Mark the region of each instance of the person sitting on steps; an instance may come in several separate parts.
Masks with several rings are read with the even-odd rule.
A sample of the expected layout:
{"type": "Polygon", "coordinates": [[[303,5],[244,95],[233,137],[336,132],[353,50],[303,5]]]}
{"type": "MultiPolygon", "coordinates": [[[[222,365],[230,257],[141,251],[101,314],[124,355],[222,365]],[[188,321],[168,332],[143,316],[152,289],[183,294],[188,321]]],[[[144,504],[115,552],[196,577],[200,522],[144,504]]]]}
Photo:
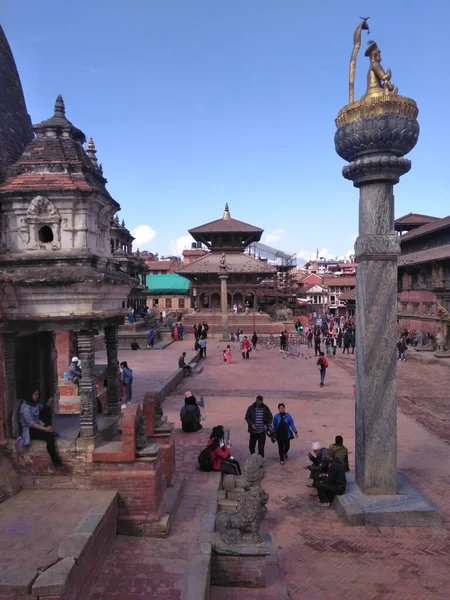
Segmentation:
{"type": "Polygon", "coordinates": [[[225,444],[225,433],[223,425],[214,427],[207,444],[210,450],[210,460],[214,471],[220,471],[226,474],[241,475],[241,469],[238,461],[231,456],[231,444],[229,440],[225,444]]]}
{"type": "Polygon", "coordinates": [[[330,507],[335,499],[336,495],[341,495],[345,493],[346,487],[346,483],[345,468],[341,461],[335,456],[335,452],[332,450],[328,450],[327,455],[329,462],[327,472],[321,474],[317,482],[316,487],[321,505],[324,507],[330,507]]]}
{"type": "Polygon", "coordinates": [[[180,418],[182,426],[182,430],[185,432],[194,432],[198,431],[202,429],[201,420],[201,413],[195,397],[191,392],[187,391],[185,394],[185,403],[180,412],[180,418]]]}
{"type": "Polygon", "coordinates": [[[22,446],[26,446],[30,444],[32,440],[42,440],[46,442],[47,446],[47,451],[55,468],[60,470],[65,468],[61,461],[56,448],[55,439],[57,435],[54,431],[52,425],[52,411],[51,407],[52,399],[46,404],[39,403],[40,395],[40,390],[35,390],[32,395],[30,400],[24,400],[20,406],[19,421],[21,426],[22,432],[20,439],[22,446]]]}
{"type": "Polygon", "coordinates": [[[184,375],[187,376],[193,376],[192,367],[185,362],[186,352],[183,352],[179,359],[178,364],[179,368],[182,368],[184,371],[184,375]]]}

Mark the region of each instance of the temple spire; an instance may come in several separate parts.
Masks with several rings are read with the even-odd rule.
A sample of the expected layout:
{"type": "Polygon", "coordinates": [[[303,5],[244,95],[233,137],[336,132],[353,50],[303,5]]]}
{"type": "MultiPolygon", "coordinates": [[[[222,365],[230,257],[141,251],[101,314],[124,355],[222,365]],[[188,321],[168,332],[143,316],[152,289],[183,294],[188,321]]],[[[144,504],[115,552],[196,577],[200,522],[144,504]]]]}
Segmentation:
{"type": "Polygon", "coordinates": [[[87,156],[88,156],[92,163],[93,163],[94,167],[99,168],[99,167],[96,155],[97,151],[92,136],[89,140],[86,151],[87,156]]]}
{"type": "Polygon", "coordinates": [[[229,209],[228,203],[226,203],[223,215],[223,220],[229,220],[231,219],[231,215],[229,209]]]}
{"type": "Polygon", "coordinates": [[[58,95],[58,96],[55,103],[54,112],[54,117],[65,117],[65,107],[62,95],[58,95]]]}

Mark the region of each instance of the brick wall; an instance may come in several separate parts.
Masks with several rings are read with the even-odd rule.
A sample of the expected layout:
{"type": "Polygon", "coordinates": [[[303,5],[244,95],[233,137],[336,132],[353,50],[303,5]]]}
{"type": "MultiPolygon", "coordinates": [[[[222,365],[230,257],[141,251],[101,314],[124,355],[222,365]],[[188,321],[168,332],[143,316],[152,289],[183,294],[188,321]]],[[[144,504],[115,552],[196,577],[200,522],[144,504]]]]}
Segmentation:
{"type": "Polygon", "coordinates": [[[68,366],[72,357],[70,356],[71,352],[71,343],[70,339],[71,333],[70,331],[56,331],[55,344],[57,352],[57,366],[58,378],[61,379],[63,378],[63,373],[68,370],[68,366]]]}

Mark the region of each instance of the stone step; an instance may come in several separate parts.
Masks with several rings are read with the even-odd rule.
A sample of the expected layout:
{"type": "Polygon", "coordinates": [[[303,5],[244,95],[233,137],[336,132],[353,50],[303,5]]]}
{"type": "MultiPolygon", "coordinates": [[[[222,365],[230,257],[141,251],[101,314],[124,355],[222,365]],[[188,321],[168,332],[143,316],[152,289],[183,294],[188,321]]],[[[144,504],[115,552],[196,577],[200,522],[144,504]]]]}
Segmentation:
{"type": "Polygon", "coordinates": [[[153,458],[157,456],[160,450],[161,445],[158,443],[151,442],[153,443],[149,443],[144,448],[136,451],[136,454],[137,458],[153,458]]]}

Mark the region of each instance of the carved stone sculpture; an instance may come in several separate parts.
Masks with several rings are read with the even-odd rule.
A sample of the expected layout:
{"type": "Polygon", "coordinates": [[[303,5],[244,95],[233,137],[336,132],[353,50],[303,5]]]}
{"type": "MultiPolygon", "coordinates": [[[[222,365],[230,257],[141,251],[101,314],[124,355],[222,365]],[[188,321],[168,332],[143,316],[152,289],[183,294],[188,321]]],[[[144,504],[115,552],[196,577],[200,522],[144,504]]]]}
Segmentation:
{"type": "Polygon", "coordinates": [[[137,450],[141,450],[147,446],[147,437],[146,430],[145,419],[144,415],[140,414],[136,421],[135,440],[137,450]]]}
{"type": "MultiPolygon", "coordinates": [[[[269,497],[260,484],[265,475],[264,460],[260,455],[254,454],[246,462],[242,476],[238,478],[238,485],[242,484],[242,492],[239,496],[237,511],[233,513],[219,512],[216,518],[216,529],[220,535],[221,541],[225,544],[233,546],[238,545],[258,544],[262,542],[260,531],[260,525],[267,511],[266,505],[269,497]]],[[[229,477],[226,484],[231,486],[229,477]]]]}

